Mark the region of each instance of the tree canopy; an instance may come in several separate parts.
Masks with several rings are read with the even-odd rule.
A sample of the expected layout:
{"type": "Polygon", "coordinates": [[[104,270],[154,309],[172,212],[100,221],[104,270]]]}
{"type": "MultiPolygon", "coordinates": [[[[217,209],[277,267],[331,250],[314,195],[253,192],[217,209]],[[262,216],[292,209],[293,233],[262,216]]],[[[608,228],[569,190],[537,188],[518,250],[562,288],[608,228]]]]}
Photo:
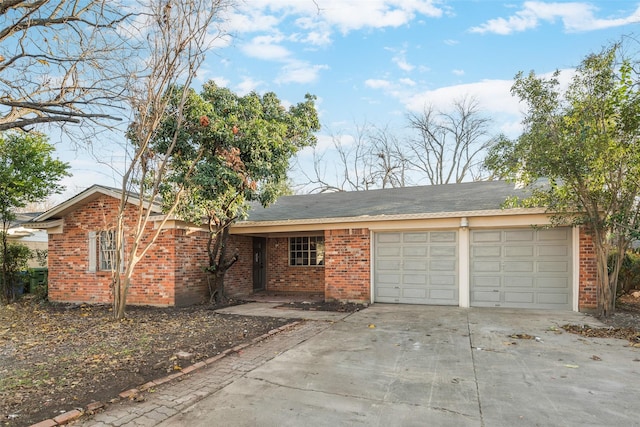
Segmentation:
{"type": "Polygon", "coordinates": [[[634,59],[621,56],[621,45],[615,44],[597,53],[587,56],[576,70],[567,89],[561,87],[558,71],[549,78],[537,76],[532,71],[529,75],[518,74],[511,91],[528,105],[523,121],[525,131],[515,140],[503,139],[492,149],[485,164],[499,176],[516,180],[532,189],[532,196],[520,202],[547,206],[556,222],[566,224],[584,224],[592,234],[598,259],[598,311],[606,316],[614,310],[618,273],[622,257],[631,239],[638,236],[640,217],[640,99],[639,82],[634,59]],[[607,261],[610,254],[614,257],[613,268],[608,272],[607,261]]]}
{"type": "Polygon", "coordinates": [[[7,285],[11,262],[18,258],[19,248],[13,248],[7,242],[7,231],[15,217],[15,209],[23,207],[32,202],[42,201],[50,195],[61,192],[63,188],[59,183],[60,179],[68,175],[67,170],[69,166],[65,163],[52,157],[54,147],[50,145],[44,135],[36,133],[8,132],[0,132],[0,258],[2,265],[0,280],[0,299],[7,300],[13,299],[12,289],[7,285]]]}
{"type": "MultiPolygon", "coordinates": [[[[225,242],[229,226],[237,219],[247,215],[250,202],[256,202],[265,206],[273,202],[287,190],[287,176],[290,160],[300,149],[316,143],[314,132],[320,128],[314,102],[316,97],[307,94],[304,101],[286,108],[273,92],[260,95],[254,92],[240,96],[209,81],[200,94],[192,91],[186,104],[184,122],[170,161],[170,171],[162,191],[164,203],[171,205],[178,187],[186,189],[175,214],[188,221],[198,223],[204,221],[208,225],[211,237],[209,247],[210,271],[219,278],[218,287],[220,292],[224,272],[234,260],[234,255],[227,259],[225,255],[225,242]]],[[[153,145],[153,149],[163,153],[172,141],[173,130],[176,125],[174,115],[168,115],[153,145]]]]}

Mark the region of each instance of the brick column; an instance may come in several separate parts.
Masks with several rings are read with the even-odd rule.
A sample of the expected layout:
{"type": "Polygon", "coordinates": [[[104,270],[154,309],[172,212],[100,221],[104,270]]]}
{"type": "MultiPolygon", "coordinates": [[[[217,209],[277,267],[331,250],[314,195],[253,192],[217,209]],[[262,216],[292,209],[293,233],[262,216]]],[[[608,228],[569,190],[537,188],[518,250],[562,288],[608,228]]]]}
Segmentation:
{"type": "Polygon", "coordinates": [[[325,300],[335,300],[350,302],[370,303],[370,234],[368,229],[343,229],[339,230],[325,230],[325,300]]]}

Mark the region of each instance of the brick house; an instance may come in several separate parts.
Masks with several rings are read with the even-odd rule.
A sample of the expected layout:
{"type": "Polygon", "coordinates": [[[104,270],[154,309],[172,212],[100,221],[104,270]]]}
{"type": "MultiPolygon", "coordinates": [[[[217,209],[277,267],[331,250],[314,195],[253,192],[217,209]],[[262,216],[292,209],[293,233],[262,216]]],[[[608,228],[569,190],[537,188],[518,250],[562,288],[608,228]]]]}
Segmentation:
{"type": "MultiPolygon", "coordinates": [[[[595,308],[595,254],[590,237],[581,227],[550,227],[550,220],[544,209],[502,209],[502,203],[510,196],[519,195],[521,191],[506,182],[494,181],[352,192],[286,196],[267,208],[253,207],[247,219],[232,226],[228,249],[239,253],[239,260],[227,273],[225,281],[228,296],[243,297],[259,291],[308,292],[323,293],[326,300],[489,307],[533,308],[588,311],[595,308]]],[[[118,196],[115,190],[95,186],[35,219],[33,226],[49,230],[50,298],[57,301],[102,302],[108,299],[108,272],[100,269],[100,251],[95,238],[106,230],[118,196]]],[[[206,278],[202,269],[206,264],[206,234],[194,227],[172,220],[148,259],[139,265],[129,299],[131,304],[184,305],[206,300],[206,278]]]]}

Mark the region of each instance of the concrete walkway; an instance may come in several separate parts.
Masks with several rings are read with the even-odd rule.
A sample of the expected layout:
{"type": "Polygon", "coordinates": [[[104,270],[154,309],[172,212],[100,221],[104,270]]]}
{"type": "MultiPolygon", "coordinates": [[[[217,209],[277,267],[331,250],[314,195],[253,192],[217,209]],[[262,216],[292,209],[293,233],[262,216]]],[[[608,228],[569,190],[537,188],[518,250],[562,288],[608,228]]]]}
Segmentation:
{"type": "MultiPolygon", "coordinates": [[[[346,425],[381,426],[600,426],[605,425],[640,426],[636,402],[640,401],[640,349],[629,347],[624,340],[587,338],[563,332],[559,327],[567,323],[599,325],[593,318],[578,313],[499,309],[464,309],[453,307],[378,305],[331,322],[310,321],[219,361],[212,367],[194,373],[183,381],[163,387],[146,396],[146,402],[115,405],[104,412],[84,421],[84,425],[127,426],[339,426],[346,425]]],[[[268,312],[281,317],[281,310],[271,308],[268,312]]]]}

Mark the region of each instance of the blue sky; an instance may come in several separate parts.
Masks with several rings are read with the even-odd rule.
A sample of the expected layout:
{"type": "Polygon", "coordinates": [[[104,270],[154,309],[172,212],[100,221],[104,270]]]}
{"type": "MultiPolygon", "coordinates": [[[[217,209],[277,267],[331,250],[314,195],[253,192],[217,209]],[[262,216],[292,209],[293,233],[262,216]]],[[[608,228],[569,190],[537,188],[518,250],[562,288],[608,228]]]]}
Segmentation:
{"type": "MultiPolygon", "coordinates": [[[[356,123],[370,122],[403,133],[407,113],[421,111],[425,103],[444,108],[454,100],[466,95],[475,96],[482,111],[493,119],[495,130],[514,137],[518,135],[521,108],[508,91],[517,72],[534,70],[538,74],[550,73],[557,69],[571,70],[588,54],[594,52],[626,35],[640,36],[640,1],[577,1],[423,0],[245,0],[224,19],[231,35],[209,55],[197,79],[202,82],[212,79],[238,93],[274,91],[286,104],[302,101],[306,92],[318,96],[317,106],[323,129],[318,135],[318,150],[331,149],[330,133],[346,131],[356,123]]],[[[71,163],[74,176],[64,182],[69,187],[65,196],[72,195],[94,183],[119,185],[111,171],[95,171],[96,163],[82,153],[74,154],[60,145],[60,156],[71,163]]],[[[307,167],[311,157],[310,149],[299,154],[300,167],[307,167]]]]}

